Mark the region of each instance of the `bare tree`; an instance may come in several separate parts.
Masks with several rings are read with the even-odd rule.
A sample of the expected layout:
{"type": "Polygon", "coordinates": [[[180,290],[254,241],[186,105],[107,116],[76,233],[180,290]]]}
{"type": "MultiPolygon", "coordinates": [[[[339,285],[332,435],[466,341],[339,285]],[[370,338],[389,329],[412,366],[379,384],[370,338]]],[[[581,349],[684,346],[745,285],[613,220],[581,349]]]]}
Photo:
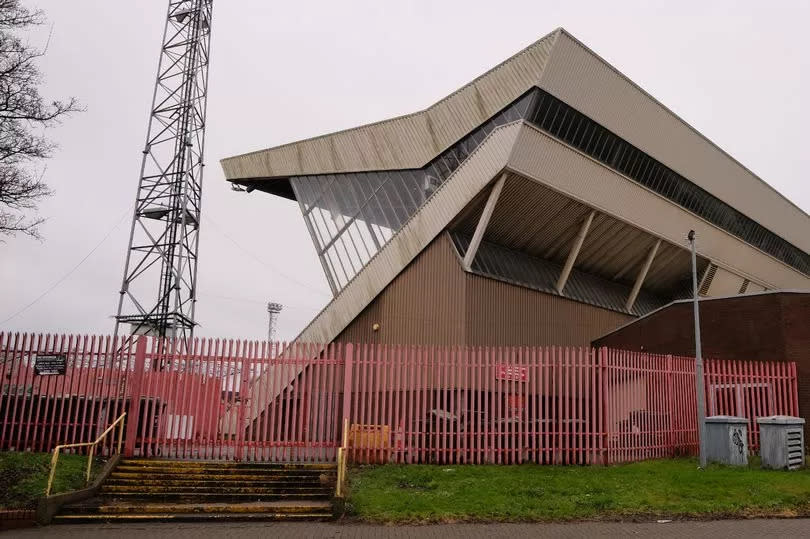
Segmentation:
{"type": "Polygon", "coordinates": [[[43,135],[43,131],[57,124],[64,116],[81,109],[74,98],[64,101],[45,102],[39,92],[43,77],[35,63],[46,52],[31,46],[19,36],[19,32],[44,23],[45,19],[42,11],[29,9],[21,5],[20,0],[0,0],[0,236],[11,236],[20,233],[39,238],[38,226],[44,221],[41,217],[25,215],[36,209],[37,202],[51,193],[43,179],[44,169],[38,171],[36,165],[52,155],[55,145],[43,135]]]}

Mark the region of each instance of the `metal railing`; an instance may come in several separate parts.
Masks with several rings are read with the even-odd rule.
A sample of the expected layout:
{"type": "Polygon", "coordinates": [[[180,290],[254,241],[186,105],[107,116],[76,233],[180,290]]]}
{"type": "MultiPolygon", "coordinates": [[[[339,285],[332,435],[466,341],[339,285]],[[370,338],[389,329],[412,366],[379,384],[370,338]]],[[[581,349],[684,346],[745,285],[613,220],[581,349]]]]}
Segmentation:
{"type": "Polygon", "coordinates": [[[93,456],[97,445],[104,440],[108,433],[112,431],[120,423],[119,430],[117,447],[117,451],[120,455],[123,441],[124,423],[123,421],[127,413],[123,413],[94,441],[88,442],[58,445],[54,448],[52,456],[48,481],[45,492],[45,496],[49,496],[52,488],[59,456],[61,450],[70,448],[89,447],[88,456],[88,461],[86,471],[86,484],[90,484],[91,471],[93,456]]]}
{"type": "Polygon", "coordinates": [[[344,417],[343,426],[343,432],[342,445],[337,450],[337,476],[335,497],[342,498],[345,493],[345,488],[344,484],[347,476],[347,451],[348,447],[349,419],[344,417]]]}

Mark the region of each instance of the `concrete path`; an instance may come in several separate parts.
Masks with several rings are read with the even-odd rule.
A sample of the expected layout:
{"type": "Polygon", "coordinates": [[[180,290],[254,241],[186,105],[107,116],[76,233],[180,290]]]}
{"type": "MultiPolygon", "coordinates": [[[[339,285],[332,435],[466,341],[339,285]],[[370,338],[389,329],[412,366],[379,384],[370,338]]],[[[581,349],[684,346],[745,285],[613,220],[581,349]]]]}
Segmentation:
{"type": "Polygon", "coordinates": [[[496,538],[513,539],[535,537],[583,538],[602,537],[652,537],[656,539],[682,537],[719,539],[724,538],[797,537],[810,537],[810,519],[775,519],[767,520],[720,521],[703,522],[687,521],[663,523],[605,523],[593,522],[566,524],[462,524],[426,526],[380,526],[326,523],[279,523],[185,524],[177,523],[113,525],[63,525],[2,532],[0,537],[87,539],[115,538],[184,539],[199,539],[206,537],[245,539],[273,537],[278,539],[321,538],[350,539],[415,538],[454,539],[479,538],[496,538]]]}

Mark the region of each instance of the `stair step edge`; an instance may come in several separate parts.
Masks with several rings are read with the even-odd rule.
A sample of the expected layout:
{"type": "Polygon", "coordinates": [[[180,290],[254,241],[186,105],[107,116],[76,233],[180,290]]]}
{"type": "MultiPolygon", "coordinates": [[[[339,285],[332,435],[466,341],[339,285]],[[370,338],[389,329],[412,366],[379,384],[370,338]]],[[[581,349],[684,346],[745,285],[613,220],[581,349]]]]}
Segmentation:
{"type": "Polygon", "coordinates": [[[201,504],[144,504],[65,507],[61,514],[65,515],[110,514],[142,514],[169,513],[196,514],[219,513],[237,514],[246,513],[269,513],[290,514],[323,512],[331,510],[331,504],[327,502],[320,503],[302,503],[298,505],[282,506],[268,504],[264,506],[256,504],[247,505],[227,504],[216,506],[201,504]]]}
{"type": "Polygon", "coordinates": [[[106,514],[84,515],[58,515],[53,518],[53,523],[115,521],[125,521],[129,522],[140,521],[211,521],[215,520],[224,521],[255,520],[271,521],[278,520],[316,520],[331,519],[333,515],[329,512],[320,512],[316,513],[160,513],[138,514],[106,514]]]}

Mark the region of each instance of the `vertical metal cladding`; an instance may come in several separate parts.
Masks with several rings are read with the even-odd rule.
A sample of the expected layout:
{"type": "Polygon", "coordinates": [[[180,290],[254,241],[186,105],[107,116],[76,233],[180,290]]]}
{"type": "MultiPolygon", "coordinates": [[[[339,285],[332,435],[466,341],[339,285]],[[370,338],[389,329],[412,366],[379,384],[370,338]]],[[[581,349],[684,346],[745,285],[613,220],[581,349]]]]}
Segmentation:
{"type": "Polygon", "coordinates": [[[480,345],[582,345],[635,318],[629,315],[464,272],[450,239],[443,233],[388,286],[337,338],[337,342],[365,342],[381,344],[480,345]]]}
{"type": "Polygon", "coordinates": [[[466,287],[466,345],[583,345],[589,343],[595,338],[632,320],[632,316],[479,276],[468,273],[466,287]]]}
{"type": "Polygon", "coordinates": [[[683,176],[805,251],[810,253],[810,236],[804,233],[808,226],[808,215],[715,145],[574,38],[563,31],[555,43],[554,50],[545,67],[539,86],[604,126],[683,176]]]}
{"type": "Polygon", "coordinates": [[[448,345],[464,343],[465,318],[465,275],[447,235],[442,234],[387,286],[383,292],[335,339],[339,342],[352,342],[398,344],[411,344],[420,343],[448,345]]]}

